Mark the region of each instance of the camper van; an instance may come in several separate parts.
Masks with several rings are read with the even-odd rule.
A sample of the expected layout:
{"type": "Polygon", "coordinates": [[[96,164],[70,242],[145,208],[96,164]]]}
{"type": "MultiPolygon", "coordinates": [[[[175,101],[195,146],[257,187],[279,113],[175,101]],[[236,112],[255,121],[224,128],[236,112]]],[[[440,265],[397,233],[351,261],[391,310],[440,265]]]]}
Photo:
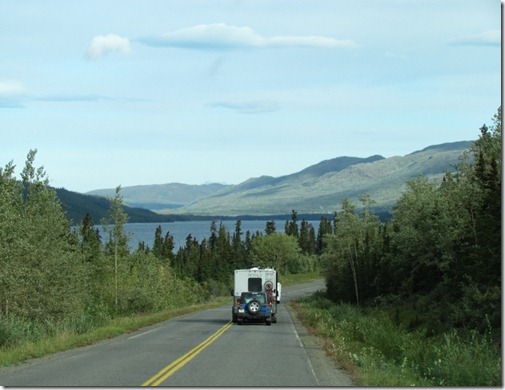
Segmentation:
{"type": "Polygon", "coordinates": [[[234,297],[232,309],[232,320],[234,323],[241,324],[245,321],[259,321],[264,322],[268,325],[277,322],[277,306],[280,302],[281,296],[281,284],[279,283],[276,270],[269,268],[253,267],[249,269],[239,269],[234,271],[234,287],[231,293],[234,297]]]}

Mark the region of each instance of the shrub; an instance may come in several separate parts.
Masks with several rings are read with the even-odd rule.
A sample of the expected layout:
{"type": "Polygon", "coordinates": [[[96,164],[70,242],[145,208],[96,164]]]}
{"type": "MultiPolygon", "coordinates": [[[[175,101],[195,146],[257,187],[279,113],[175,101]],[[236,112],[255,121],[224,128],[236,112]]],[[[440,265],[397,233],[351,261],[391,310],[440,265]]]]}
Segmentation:
{"type": "Polygon", "coordinates": [[[37,341],[46,333],[43,326],[39,323],[27,320],[15,315],[11,315],[7,316],[0,316],[0,347],[8,347],[15,346],[25,341],[37,341]]]}
{"type": "Polygon", "coordinates": [[[346,304],[333,304],[320,293],[299,301],[298,306],[302,311],[302,318],[320,335],[327,338],[330,351],[337,361],[343,362],[344,367],[350,363],[356,367],[360,384],[375,386],[496,386],[501,385],[501,357],[499,349],[493,344],[490,330],[485,336],[473,331],[465,337],[453,329],[437,337],[427,337],[424,331],[418,330],[410,331],[398,325],[391,319],[386,310],[362,308],[346,304]]]}

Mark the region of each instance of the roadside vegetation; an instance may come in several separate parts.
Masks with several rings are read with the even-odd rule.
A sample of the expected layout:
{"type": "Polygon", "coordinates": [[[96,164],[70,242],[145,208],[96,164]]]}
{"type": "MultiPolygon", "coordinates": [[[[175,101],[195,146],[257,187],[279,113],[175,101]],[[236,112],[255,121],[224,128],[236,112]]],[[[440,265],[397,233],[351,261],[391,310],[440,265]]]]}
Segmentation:
{"type": "Polygon", "coordinates": [[[373,212],[374,201],[366,194],[361,195],[359,207],[345,199],[333,218],[321,218],[318,230],[304,220],[299,221],[295,209],[283,228],[267,221],[264,231],[242,232],[240,219],[231,233],[218,221],[210,222],[209,237],[200,241],[188,235],[184,246],[175,250],[173,237],[159,226],[153,234],[153,243],[142,242],[131,252],[124,226],[128,221],[119,185],[107,216],[102,221],[106,237],[102,237],[88,214],[74,227],[65,214],[54,190],[50,188],[43,168],[34,166],[36,150],[30,150],[19,180],[14,175],[15,166],[11,161],[0,172],[0,349],[0,365],[12,364],[59,350],[87,344],[140,328],[213,302],[217,305],[229,299],[234,269],[256,266],[277,268],[283,286],[324,277],[326,290],[300,302],[297,309],[316,332],[328,338],[328,349],[354,377],[357,383],[365,385],[501,385],[501,111],[500,107],[491,127],[482,126],[480,136],[452,173],[447,173],[442,182],[431,181],[422,176],[412,179],[394,207],[391,220],[383,221],[373,212]]]}
{"type": "Polygon", "coordinates": [[[453,173],[447,173],[441,183],[430,181],[421,176],[411,180],[394,207],[391,221],[381,222],[372,211],[373,200],[366,195],[361,196],[361,210],[347,200],[343,201],[342,210],[337,213],[323,241],[325,247],[320,257],[327,288],[325,292],[301,301],[299,309],[310,326],[328,339],[328,350],[353,372],[358,384],[378,386],[407,386],[412,385],[435,386],[502,386],[501,271],[501,187],[502,167],[501,134],[502,128],[500,107],[490,128],[484,124],[480,130],[480,137],[463,157],[453,173]]]}
{"type": "Polygon", "coordinates": [[[19,181],[14,175],[15,166],[11,161],[0,171],[0,321],[0,365],[16,364],[27,359],[70,348],[85,345],[120,334],[191,311],[229,301],[234,269],[253,266],[272,266],[287,272],[284,286],[293,281],[316,277],[317,262],[315,256],[302,253],[296,238],[277,232],[274,222],[268,223],[264,232],[241,232],[241,222],[237,220],[234,232],[228,232],[223,224],[210,223],[208,238],[200,242],[188,235],[186,245],[175,251],[173,238],[168,231],[164,235],[159,226],[153,234],[153,243],[140,242],[136,250],[131,251],[128,245],[128,236],[123,226],[129,221],[123,207],[121,187],[117,187],[108,215],[101,221],[106,235],[102,238],[91,217],[87,214],[78,226],[73,226],[65,214],[56,193],[48,184],[48,179],[43,167],[35,167],[36,150],[30,150],[19,181]],[[296,272],[302,279],[294,277],[296,272]]]}
{"type": "Polygon", "coordinates": [[[432,336],[426,335],[426,328],[411,329],[409,321],[399,322],[394,310],[381,307],[361,307],[349,304],[336,304],[328,299],[324,293],[319,293],[291,305],[298,313],[301,320],[313,333],[322,338],[327,354],[350,375],[355,384],[363,386],[392,386],[396,387],[413,386],[502,386],[502,374],[501,351],[494,338],[489,323],[487,332],[480,333],[475,330],[464,332],[454,329],[432,336]]]}

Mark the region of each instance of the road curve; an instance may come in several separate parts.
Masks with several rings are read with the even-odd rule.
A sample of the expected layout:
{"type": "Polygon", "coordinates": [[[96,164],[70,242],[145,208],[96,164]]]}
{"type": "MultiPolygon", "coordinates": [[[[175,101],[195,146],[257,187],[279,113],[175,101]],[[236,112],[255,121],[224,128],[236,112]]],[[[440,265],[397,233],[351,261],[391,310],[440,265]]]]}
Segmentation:
{"type": "MultiPolygon", "coordinates": [[[[310,387],[317,386],[351,386],[352,382],[324,353],[319,346],[284,304],[279,305],[278,322],[269,326],[262,324],[245,324],[241,326],[231,323],[231,298],[229,305],[181,316],[140,330],[92,345],[59,353],[15,366],[0,369],[0,386],[38,387],[84,387],[97,386],[101,387],[116,386],[128,387],[151,386],[199,387],[206,386],[254,386],[310,387]]],[[[283,288],[283,303],[325,287],[321,281],[283,288]]]]}

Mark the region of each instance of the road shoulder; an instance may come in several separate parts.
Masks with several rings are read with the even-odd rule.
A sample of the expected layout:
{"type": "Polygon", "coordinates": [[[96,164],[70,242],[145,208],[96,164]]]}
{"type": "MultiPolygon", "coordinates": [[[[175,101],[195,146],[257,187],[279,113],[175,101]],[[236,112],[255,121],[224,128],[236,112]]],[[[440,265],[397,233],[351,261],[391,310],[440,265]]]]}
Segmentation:
{"type": "Polygon", "coordinates": [[[294,326],[301,343],[304,347],[310,360],[314,374],[319,385],[328,387],[339,386],[353,386],[352,380],[350,378],[343,369],[339,368],[336,364],[325,352],[322,340],[310,333],[300,320],[295,310],[287,306],[287,311],[294,326]]]}

